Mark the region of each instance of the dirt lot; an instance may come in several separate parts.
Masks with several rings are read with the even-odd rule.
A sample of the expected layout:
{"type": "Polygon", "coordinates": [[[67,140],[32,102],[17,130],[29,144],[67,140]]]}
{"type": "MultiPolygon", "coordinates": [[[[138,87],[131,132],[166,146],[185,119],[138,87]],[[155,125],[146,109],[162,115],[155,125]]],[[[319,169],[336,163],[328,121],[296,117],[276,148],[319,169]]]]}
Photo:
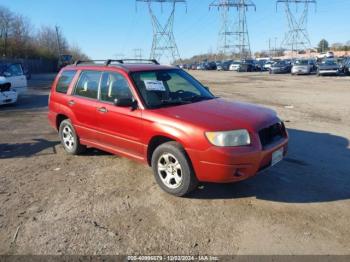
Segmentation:
{"type": "Polygon", "coordinates": [[[350,254],[350,147],[350,77],[330,77],[275,75],[271,76],[265,73],[191,72],[210,87],[217,96],[262,104],[276,110],[285,121],[291,136],[289,156],[283,163],[247,181],[235,184],[223,185],[205,184],[188,198],[177,198],[162,192],[156,184],[150,168],[123,158],[92,149],[82,156],[68,156],[59,144],[57,135],[49,126],[46,118],[48,89],[50,82],[50,76],[33,76],[28,94],[15,106],[0,107],[0,254],[9,254],[199,254],[350,254]]]}

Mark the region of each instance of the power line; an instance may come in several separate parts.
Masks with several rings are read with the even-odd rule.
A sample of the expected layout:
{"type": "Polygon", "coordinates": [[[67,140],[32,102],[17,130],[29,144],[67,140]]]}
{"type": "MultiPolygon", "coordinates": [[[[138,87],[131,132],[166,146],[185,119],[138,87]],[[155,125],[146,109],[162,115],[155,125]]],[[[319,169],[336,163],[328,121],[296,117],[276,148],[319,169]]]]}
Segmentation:
{"type": "Polygon", "coordinates": [[[180,55],[176,43],[173,31],[174,26],[175,8],[177,3],[184,3],[186,6],[186,0],[136,0],[136,2],[143,2],[147,3],[149,13],[151,18],[153,30],[153,38],[151,51],[150,55],[150,59],[162,60],[160,59],[166,55],[174,62],[176,60],[180,60],[180,55]],[[154,12],[152,8],[152,3],[156,3],[160,4],[163,12],[163,4],[171,4],[171,12],[166,22],[163,26],[154,12]]]}
{"type": "Polygon", "coordinates": [[[246,13],[251,6],[256,11],[256,5],[250,0],[215,0],[209,5],[209,9],[215,7],[221,11],[221,17],[222,25],[219,34],[218,52],[229,56],[233,55],[238,54],[241,59],[251,57],[251,50],[250,45],[249,34],[247,24],[246,13]],[[235,8],[237,12],[234,23],[233,24],[230,15],[230,8],[235,8]]]}

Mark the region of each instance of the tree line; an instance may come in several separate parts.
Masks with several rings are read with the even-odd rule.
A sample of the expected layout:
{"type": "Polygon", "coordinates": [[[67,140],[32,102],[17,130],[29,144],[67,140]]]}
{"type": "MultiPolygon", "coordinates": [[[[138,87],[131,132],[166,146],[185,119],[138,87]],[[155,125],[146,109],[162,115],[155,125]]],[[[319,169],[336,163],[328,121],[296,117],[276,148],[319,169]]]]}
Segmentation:
{"type": "Polygon", "coordinates": [[[13,12],[4,6],[0,6],[0,54],[1,58],[47,59],[56,60],[59,58],[59,54],[67,54],[72,55],[74,60],[82,59],[86,59],[88,58],[77,45],[70,45],[63,33],[59,28],[47,26],[43,26],[38,29],[33,29],[31,22],[27,17],[13,12]]]}

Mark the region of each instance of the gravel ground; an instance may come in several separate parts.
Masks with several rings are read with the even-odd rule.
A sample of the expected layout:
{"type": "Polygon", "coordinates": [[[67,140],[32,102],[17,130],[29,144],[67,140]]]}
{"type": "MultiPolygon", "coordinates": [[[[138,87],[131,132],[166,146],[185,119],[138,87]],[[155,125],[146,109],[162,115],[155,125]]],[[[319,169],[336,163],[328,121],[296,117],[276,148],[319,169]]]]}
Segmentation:
{"type": "Polygon", "coordinates": [[[349,148],[350,130],[350,77],[331,77],[272,75],[260,73],[204,72],[190,71],[218,96],[265,105],[276,110],[285,121],[291,137],[289,154],[286,160],[275,167],[247,181],[227,185],[205,184],[187,198],[177,198],[162,192],[154,181],[151,169],[130,160],[92,149],[80,156],[70,156],[65,153],[59,143],[57,135],[47,123],[47,97],[52,76],[36,75],[30,82],[29,92],[14,106],[0,107],[0,254],[125,254],[321,254],[350,254],[350,152],[349,148]]]}

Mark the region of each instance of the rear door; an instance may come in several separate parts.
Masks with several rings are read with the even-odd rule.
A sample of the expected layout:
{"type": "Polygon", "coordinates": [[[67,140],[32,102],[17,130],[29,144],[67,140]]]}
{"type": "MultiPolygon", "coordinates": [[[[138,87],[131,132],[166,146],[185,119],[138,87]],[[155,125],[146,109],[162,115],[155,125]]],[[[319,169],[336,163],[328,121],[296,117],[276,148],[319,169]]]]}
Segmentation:
{"type": "Polygon", "coordinates": [[[103,72],[97,71],[87,70],[83,70],[80,74],[79,78],[75,86],[72,94],[67,102],[68,105],[71,109],[74,115],[73,124],[79,135],[81,140],[87,140],[92,142],[96,142],[98,138],[97,134],[98,130],[97,108],[99,107],[99,103],[97,99],[98,95],[98,89],[102,73],[103,72]]]}
{"type": "Polygon", "coordinates": [[[143,157],[143,147],[140,139],[142,132],[141,110],[137,109],[133,110],[129,107],[121,107],[114,105],[113,101],[117,98],[129,98],[133,99],[133,95],[126,77],[120,73],[114,72],[104,72],[101,81],[99,98],[100,100],[100,104],[98,110],[98,118],[99,128],[101,132],[99,136],[100,143],[106,146],[112,147],[113,149],[130,156],[141,158],[143,157]]]}

